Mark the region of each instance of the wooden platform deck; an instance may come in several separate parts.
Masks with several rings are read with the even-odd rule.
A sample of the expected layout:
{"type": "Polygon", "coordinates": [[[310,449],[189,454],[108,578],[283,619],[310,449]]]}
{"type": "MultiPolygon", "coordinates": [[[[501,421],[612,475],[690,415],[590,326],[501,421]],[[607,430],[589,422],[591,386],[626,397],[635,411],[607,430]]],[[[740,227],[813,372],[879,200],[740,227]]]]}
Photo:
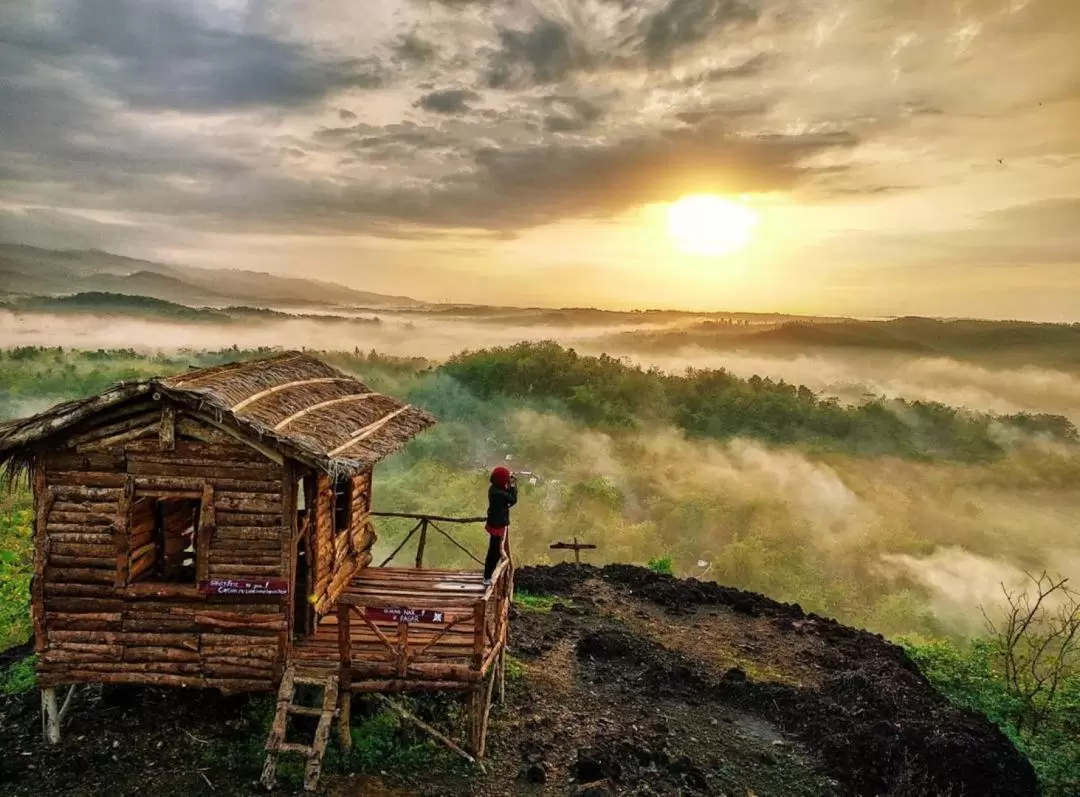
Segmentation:
{"type": "Polygon", "coordinates": [[[335,611],[323,617],[312,636],[294,645],[289,664],[308,671],[339,672],[341,689],[356,692],[395,692],[425,690],[477,690],[502,654],[506,641],[513,570],[506,560],[495,573],[492,586],[484,586],[481,573],[420,568],[365,568],[351,583],[335,603],[335,611]]]}

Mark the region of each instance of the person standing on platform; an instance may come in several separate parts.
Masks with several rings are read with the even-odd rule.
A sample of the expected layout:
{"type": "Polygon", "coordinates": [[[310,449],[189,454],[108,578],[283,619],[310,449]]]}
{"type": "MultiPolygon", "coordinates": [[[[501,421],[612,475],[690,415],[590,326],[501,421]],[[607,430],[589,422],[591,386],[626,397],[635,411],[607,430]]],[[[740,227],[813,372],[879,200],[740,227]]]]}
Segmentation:
{"type": "Polygon", "coordinates": [[[486,530],[489,535],[489,545],[484,568],[484,585],[490,585],[493,574],[503,554],[509,523],[510,508],[516,504],[518,495],[516,477],[505,467],[499,466],[492,471],[488,493],[488,509],[486,521],[486,530]]]}

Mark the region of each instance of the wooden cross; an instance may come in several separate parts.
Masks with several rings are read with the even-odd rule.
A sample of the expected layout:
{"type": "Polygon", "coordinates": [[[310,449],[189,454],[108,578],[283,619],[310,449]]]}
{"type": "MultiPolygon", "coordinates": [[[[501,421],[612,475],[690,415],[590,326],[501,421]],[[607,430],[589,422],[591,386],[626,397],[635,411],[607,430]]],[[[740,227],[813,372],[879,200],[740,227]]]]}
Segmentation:
{"type": "Polygon", "coordinates": [[[579,543],[576,535],[573,539],[573,543],[559,542],[550,545],[550,549],[567,550],[574,550],[575,564],[580,564],[580,550],[593,550],[598,547],[593,544],[587,544],[579,543]]]}

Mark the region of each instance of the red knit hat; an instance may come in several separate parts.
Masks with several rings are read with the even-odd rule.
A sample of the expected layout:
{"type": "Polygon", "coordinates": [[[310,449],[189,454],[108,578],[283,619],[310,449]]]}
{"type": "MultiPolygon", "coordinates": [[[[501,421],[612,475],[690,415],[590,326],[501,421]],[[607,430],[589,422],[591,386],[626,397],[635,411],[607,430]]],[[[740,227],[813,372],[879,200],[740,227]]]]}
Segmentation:
{"type": "Polygon", "coordinates": [[[493,469],[491,476],[491,482],[496,485],[503,488],[507,487],[510,481],[510,472],[506,467],[500,466],[493,469]]]}

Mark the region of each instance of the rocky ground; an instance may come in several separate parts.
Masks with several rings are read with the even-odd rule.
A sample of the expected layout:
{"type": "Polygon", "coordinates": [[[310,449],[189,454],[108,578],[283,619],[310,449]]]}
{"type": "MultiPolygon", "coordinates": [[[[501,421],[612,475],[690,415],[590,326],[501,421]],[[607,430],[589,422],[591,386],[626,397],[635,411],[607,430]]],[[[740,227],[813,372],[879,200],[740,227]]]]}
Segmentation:
{"type": "MultiPolygon", "coordinates": [[[[519,570],[516,585],[532,594],[558,596],[553,606],[515,608],[511,645],[514,659],[506,702],[493,713],[486,773],[428,746],[410,729],[391,729],[357,745],[348,761],[332,745],[318,793],[334,797],[409,797],[413,795],[704,795],[799,797],[803,795],[1017,796],[1038,794],[1033,769],[984,717],[956,709],[939,696],[900,649],[875,636],[755,595],[712,584],[678,580],[635,567],[578,568],[564,565],[519,570]],[[360,766],[368,775],[346,774],[360,766]]],[[[85,690],[77,697],[59,749],[42,745],[36,693],[0,699],[0,795],[152,795],[156,797],[254,795],[273,701],[267,695],[223,698],[215,694],[152,689],[85,690]]],[[[460,726],[459,707],[451,697],[414,701],[411,708],[446,731],[460,726]]],[[[376,708],[356,700],[354,728],[376,708]]]]}

